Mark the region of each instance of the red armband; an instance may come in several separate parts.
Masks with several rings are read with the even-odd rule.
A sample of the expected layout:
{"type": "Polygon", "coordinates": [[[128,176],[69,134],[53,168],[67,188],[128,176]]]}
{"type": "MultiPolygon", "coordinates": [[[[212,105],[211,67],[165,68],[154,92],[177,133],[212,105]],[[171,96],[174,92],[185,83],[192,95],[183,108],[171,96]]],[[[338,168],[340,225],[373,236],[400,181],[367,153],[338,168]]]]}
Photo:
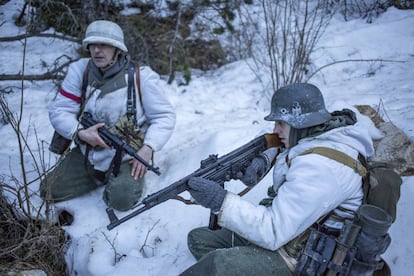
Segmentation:
{"type": "Polygon", "coordinates": [[[75,102],[80,103],[81,103],[81,99],[80,97],[70,93],[61,88],[60,91],[59,91],[62,96],[63,94],[63,96],[75,101],[75,102]]]}

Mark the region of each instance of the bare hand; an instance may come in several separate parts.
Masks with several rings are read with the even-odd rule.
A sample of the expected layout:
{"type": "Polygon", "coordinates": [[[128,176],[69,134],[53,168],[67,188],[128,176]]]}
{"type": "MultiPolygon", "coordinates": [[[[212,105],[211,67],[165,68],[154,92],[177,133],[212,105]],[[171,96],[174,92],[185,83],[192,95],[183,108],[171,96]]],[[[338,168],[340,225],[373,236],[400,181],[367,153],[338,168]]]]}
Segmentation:
{"type": "Polygon", "coordinates": [[[99,128],[104,126],[106,124],[102,123],[99,123],[86,129],[79,130],[77,134],[79,139],[92,146],[100,146],[104,148],[110,148],[103,140],[99,135],[98,130],[99,128]]]}
{"type": "MultiPolygon", "coordinates": [[[[142,177],[146,174],[147,170],[146,166],[144,165],[136,159],[132,159],[134,160],[131,160],[131,176],[133,176],[135,180],[142,177]]],[[[150,146],[144,145],[138,150],[137,154],[145,161],[150,164],[151,160],[152,162],[153,151],[150,146]]]]}

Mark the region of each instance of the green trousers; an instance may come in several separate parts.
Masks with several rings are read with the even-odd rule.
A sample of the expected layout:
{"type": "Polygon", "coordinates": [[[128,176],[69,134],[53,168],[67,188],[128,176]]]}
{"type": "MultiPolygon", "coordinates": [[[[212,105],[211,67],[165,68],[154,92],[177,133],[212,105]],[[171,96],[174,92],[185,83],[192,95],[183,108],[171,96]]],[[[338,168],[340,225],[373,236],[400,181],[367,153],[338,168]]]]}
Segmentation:
{"type": "Polygon", "coordinates": [[[212,231],[206,227],[193,229],[188,235],[188,247],[198,262],[183,272],[181,276],[196,275],[224,275],[228,276],[235,275],[253,275],[257,276],[266,275],[292,275],[292,274],[284,261],[277,251],[272,251],[256,246],[228,229],[223,228],[219,230],[212,231]]]}
{"type": "Polygon", "coordinates": [[[58,202],[78,197],[87,193],[105,184],[103,198],[107,205],[117,210],[124,211],[131,209],[138,201],[142,193],[144,185],[144,177],[136,180],[131,176],[131,166],[128,161],[122,163],[117,177],[108,172],[103,172],[95,171],[92,165],[87,161],[85,165],[85,158],[78,147],[71,150],[43,180],[40,185],[40,194],[43,199],[52,202],[58,202]]]}

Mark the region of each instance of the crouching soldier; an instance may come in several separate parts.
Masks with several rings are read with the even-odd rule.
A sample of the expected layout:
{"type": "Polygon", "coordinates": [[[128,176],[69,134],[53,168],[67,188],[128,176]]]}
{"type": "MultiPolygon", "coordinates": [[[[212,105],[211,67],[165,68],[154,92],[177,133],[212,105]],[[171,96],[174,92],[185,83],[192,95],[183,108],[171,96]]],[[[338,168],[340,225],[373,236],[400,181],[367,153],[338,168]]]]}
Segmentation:
{"type": "MultiPolygon", "coordinates": [[[[164,146],[172,134],[175,124],[175,114],[172,106],[159,83],[159,75],[146,66],[140,68],[133,63],[124,42],[124,35],[120,26],[113,22],[104,20],[93,21],[88,27],[82,45],[90,54],[90,58],[84,58],[71,64],[57,96],[51,105],[49,111],[50,119],[59,140],[75,140],[76,146],[64,153],[61,160],[42,182],[40,187],[41,197],[50,202],[58,202],[81,196],[105,184],[103,199],[112,208],[123,211],[130,209],[137,203],[142,193],[147,167],[138,160],[109,147],[98,133],[98,129],[104,126],[135,148],[137,155],[148,164],[152,162],[154,153],[164,146]],[[88,112],[97,124],[86,128],[79,124],[79,118],[83,112],[88,112]]],[[[52,144],[52,149],[61,154],[60,143],[52,144]]]]}
{"type": "MultiPolygon", "coordinates": [[[[241,179],[247,186],[254,186],[261,175],[269,169],[274,158],[276,158],[273,173],[273,185],[262,204],[256,205],[224,189],[217,183],[201,178],[192,178],[189,182],[189,191],[196,201],[218,215],[218,225],[223,228],[213,231],[206,227],[194,229],[188,234],[188,247],[198,262],[181,274],[186,275],[321,275],[333,269],[334,276],[339,271],[341,275],[350,274],[349,266],[343,269],[344,259],[338,265],[331,261],[335,252],[335,239],[340,236],[346,221],[352,221],[363,200],[362,176],[352,168],[320,154],[314,153],[302,154],[308,150],[320,147],[337,150],[355,159],[360,155],[364,157],[372,156],[374,152],[373,143],[367,129],[360,125],[353,111],[346,109],[329,113],[326,108],[321,91],[312,84],[292,84],[279,89],[274,93],[271,103],[271,112],[264,120],[274,121],[274,133],[278,134],[285,147],[278,149],[279,154],[275,156],[277,151],[268,149],[259,157],[254,160],[241,179]],[[310,245],[311,250],[306,251],[307,243],[312,237],[314,243],[310,245]],[[325,237],[332,237],[331,241],[325,242],[325,237]],[[316,237],[312,229],[316,229],[316,237]],[[331,263],[329,267],[323,263],[331,263]]],[[[389,245],[389,237],[383,235],[382,248],[389,245]]],[[[383,231],[387,231],[390,224],[386,223],[383,231]]],[[[369,273],[380,267],[375,266],[369,273]]]]}

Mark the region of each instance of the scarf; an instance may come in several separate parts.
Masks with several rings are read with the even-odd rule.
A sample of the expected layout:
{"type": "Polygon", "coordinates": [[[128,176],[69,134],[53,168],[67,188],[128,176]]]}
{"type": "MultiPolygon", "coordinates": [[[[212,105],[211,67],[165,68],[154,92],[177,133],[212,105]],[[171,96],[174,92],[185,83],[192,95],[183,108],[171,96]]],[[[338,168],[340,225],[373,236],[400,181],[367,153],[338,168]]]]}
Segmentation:
{"type": "Polygon", "coordinates": [[[295,146],[298,142],[300,140],[307,137],[313,137],[321,134],[336,128],[348,126],[353,125],[357,122],[356,114],[352,110],[348,109],[344,109],[340,111],[335,111],[331,113],[332,118],[328,121],[324,123],[306,128],[301,129],[293,128],[290,129],[289,137],[289,141],[290,147],[295,146]]]}

